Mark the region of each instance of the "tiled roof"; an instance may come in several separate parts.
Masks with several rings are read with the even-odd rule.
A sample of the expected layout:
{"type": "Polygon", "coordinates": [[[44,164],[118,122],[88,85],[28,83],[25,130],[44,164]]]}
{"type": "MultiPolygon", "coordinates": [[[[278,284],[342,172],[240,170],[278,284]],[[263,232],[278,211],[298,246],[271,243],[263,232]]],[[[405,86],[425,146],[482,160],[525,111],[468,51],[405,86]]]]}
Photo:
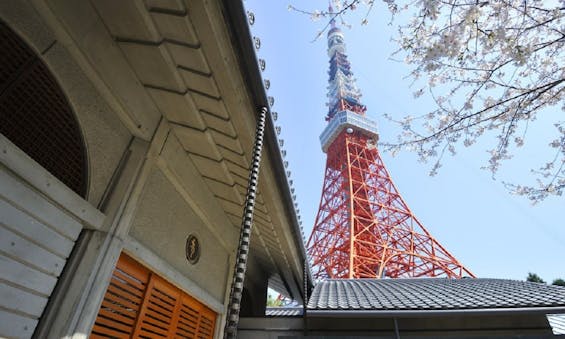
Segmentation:
{"type": "Polygon", "coordinates": [[[315,287],[308,304],[308,310],[319,311],[341,310],[352,311],[406,311],[441,310],[445,311],[456,310],[487,310],[512,308],[559,307],[560,311],[565,311],[565,287],[519,281],[496,279],[470,279],[423,278],[422,279],[386,279],[330,280],[319,282],[315,287]]]}
{"type": "Polygon", "coordinates": [[[303,308],[301,307],[267,307],[266,312],[266,316],[269,317],[295,317],[302,316],[303,312],[303,308]]]}
{"type": "Polygon", "coordinates": [[[547,317],[549,323],[552,329],[554,335],[565,335],[565,314],[548,314],[547,317]]]}

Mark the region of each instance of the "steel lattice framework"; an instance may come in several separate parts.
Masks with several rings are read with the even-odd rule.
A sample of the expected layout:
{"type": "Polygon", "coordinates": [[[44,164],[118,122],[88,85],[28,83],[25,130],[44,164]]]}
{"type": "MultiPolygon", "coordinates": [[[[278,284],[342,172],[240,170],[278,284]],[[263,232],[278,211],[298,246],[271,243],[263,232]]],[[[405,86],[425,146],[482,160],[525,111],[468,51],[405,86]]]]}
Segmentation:
{"type": "Polygon", "coordinates": [[[328,52],[330,59],[328,104],[329,110],[327,117],[328,125],[320,137],[322,148],[327,154],[326,170],[319,209],[313,230],[307,245],[315,278],[363,278],[443,276],[453,278],[474,275],[461,264],[444,248],[430,234],[415,217],[401,197],[384,165],[376,146],[378,138],[376,123],[365,117],[366,107],[360,103],[361,94],[356,85],[345,51],[342,31],[333,22],[328,34],[328,52]]]}

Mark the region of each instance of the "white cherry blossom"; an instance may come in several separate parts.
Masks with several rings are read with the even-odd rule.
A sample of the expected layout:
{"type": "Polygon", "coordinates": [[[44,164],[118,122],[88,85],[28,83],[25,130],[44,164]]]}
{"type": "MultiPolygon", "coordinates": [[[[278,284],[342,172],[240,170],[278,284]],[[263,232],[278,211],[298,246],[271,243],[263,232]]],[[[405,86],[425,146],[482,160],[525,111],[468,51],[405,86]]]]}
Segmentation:
{"type": "MultiPolygon", "coordinates": [[[[437,105],[428,112],[421,112],[421,119],[391,119],[401,126],[398,143],[383,145],[395,153],[402,149],[415,150],[422,161],[435,158],[431,173],[435,174],[440,167],[444,151],[454,154],[458,146],[469,147],[487,131],[497,134],[486,168],[496,174],[502,162],[509,159],[535,136],[527,133],[528,123],[535,120],[539,114],[552,114],[556,116],[555,129],[546,131],[555,137],[547,148],[555,151],[554,156],[532,172],[535,185],[505,184],[514,193],[528,196],[534,203],[552,195],[561,195],[565,188],[565,114],[565,0],[504,0],[414,0],[410,1],[382,0],[392,15],[400,33],[393,39],[398,42],[398,53],[412,68],[411,76],[419,87],[414,94],[415,98],[430,91],[437,105]],[[419,79],[425,79],[423,88],[419,79]]],[[[339,10],[318,12],[293,9],[300,12],[324,18],[341,19],[353,10],[366,11],[365,21],[373,8],[375,1],[359,0],[334,0],[339,10]]]]}

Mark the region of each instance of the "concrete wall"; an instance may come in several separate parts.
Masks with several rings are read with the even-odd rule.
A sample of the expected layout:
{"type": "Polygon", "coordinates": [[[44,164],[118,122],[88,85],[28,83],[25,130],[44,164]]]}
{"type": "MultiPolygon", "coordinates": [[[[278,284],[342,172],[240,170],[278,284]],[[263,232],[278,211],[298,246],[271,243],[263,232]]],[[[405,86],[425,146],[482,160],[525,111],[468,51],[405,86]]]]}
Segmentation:
{"type": "MultiPolygon", "coordinates": [[[[85,140],[88,157],[89,188],[86,201],[73,193],[29,158],[24,165],[12,156],[3,156],[0,166],[1,250],[0,261],[2,276],[9,284],[0,283],[0,336],[15,337],[49,337],[80,337],[88,334],[96,316],[112,271],[120,252],[125,251],[220,314],[216,334],[221,334],[221,315],[224,311],[238,231],[218,207],[216,201],[177,139],[166,119],[157,108],[142,86],[105,26],[95,14],[105,6],[101,1],[96,10],[88,1],[29,1],[8,0],[0,2],[0,20],[5,22],[32,47],[49,68],[60,85],[77,117],[85,140]],[[185,240],[190,233],[197,235],[201,244],[201,258],[194,266],[185,260],[185,240]]],[[[2,142],[3,155],[19,151],[4,138],[2,142]]]]}
{"type": "Polygon", "coordinates": [[[87,200],[82,199],[1,135],[0,140],[2,151],[0,158],[0,170],[2,181],[0,193],[1,219],[0,270],[2,274],[1,293],[0,336],[25,338],[31,336],[49,311],[62,282],[68,278],[68,261],[73,261],[72,254],[84,233],[101,230],[105,216],[101,207],[106,192],[131,139],[131,135],[96,89],[58,36],[53,31],[30,1],[0,1],[0,18],[23,40],[30,46],[47,66],[63,91],[79,122],[88,154],[88,191],[87,200]]]}
{"type": "Polygon", "coordinates": [[[222,247],[219,240],[209,229],[190,207],[161,170],[154,168],[149,176],[132,223],[130,235],[158,256],[169,263],[177,271],[188,277],[204,289],[220,302],[224,299],[227,277],[229,270],[228,264],[229,254],[227,250],[222,247]],[[190,264],[186,258],[185,251],[186,240],[189,234],[194,234],[199,239],[201,246],[201,253],[200,258],[196,264],[190,264]]]}
{"type": "Polygon", "coordinates": [[[41,16],[30,1],[5,0],[0,2],[0,19],[8,24],[39,56],[51,71],[61,87],[73,109],[80,124],[87,148],[88,156],[89,187],[87,200],[94,206],[98,206],[106,189],[131,138],[131,134],[110,107],[108,103],[96,89],[92,82],[79,65],[80,61],[71,55],[69,48],[45,20],[45,16],[41,16]]]}
{"type": "MultiPolygon", "coordinates": [[[[221,336],[234,262],[255,127],[255,106],[241,69],[240,56],[234,47],[222,1],[112,0],[0,0],[0,18],[24,39],[46,64],[61,87],[75,113],[85,140],[88,162],[88,193],[86,199],[71,195],[65,205],[48,191],[54,187],[66,191],[59,185],[44,186],[53,180],[35,163],[30,174],[9,159],[3,162],[20,186],[30,188],[37,197],[54,205],[57,213],[70,214],[76,225],[64,254],[58,247],[47,250],[61,254],[49,290],[41,290],[41,300],[32,312],[36,337],[81,337],[89,334],[119,255],[124,251],[219,314],[216,336],[221,336]],[[197,264],[189,264],[185,257],[185,242],[189,234],[197,235],[201,245],[201,257],[197,264]]],[[[267,284],[269,279],[299,298],[303,271],[294,231],[288,224],[296,224],[289,194],[284,197],[275,170],[282,168],[282,160],[269,153],[266,147],[256,207],[256,219],[246,289],[248,297],[243,300],[248,316],[264,315],[267,284]]],[[[28,216],[35,213],[30,203],[12,204],[13,192],[0,191],[0,197],[28,216]]],[[[36,256],[42,252],[42,246],[27,246],[36,256]]],[[[9,225],[0,230],[14,237],[9,225]]],[[[25,337],[34,331],[29,325],[25,337]]],[[[273,132],[271,143],[278,144],[273,132]]],[[[8,252],[9,243],[0,250],[8,252]]]]}

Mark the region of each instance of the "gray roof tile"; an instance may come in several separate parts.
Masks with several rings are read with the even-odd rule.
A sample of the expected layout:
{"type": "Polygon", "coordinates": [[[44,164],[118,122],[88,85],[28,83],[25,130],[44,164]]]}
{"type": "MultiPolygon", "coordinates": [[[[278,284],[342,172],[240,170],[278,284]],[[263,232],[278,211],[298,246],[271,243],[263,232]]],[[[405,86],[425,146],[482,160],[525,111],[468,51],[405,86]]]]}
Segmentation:
{"type": "Polygon", "coordinates": [[[440,310],[473,309],[517,308],[540,307],[565,307],[565,287],[556,286],[520,281],[497,279],[472,279],[421,278],[423,279],[359,279],[355,280],[341,279],[321,281],[315,287],[308,303],[308,310],[440,310]]]}
{"type": "Polygon", "coordinates": [[[549,314],[546,316],[551,327],[554,335],[565,335],[565,314],[549,314]]]}
{"type": "Polygon", "coordinates": [[[303,308],[301,307],[267,307],[266,312],[266,316],[269,317],[295,317],[302,316],[303,312],[303,308]]]}

